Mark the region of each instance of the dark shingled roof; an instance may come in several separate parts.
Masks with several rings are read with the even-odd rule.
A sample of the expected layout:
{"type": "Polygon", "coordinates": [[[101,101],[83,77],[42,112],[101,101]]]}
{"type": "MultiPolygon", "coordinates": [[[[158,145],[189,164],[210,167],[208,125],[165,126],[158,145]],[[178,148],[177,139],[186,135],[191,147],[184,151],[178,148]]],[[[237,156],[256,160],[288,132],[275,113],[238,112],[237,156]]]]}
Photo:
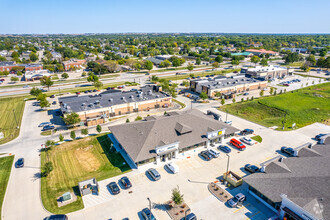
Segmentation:
{"type": "Polygon", "coordinates": [[[123,147],[134,162],[142,161],[156,156],[155,150],[156,146],[160,146],[173,143],[179,141],[179,147],[180,149],[207,141],[206,134],[211,127],[214,130],[226,129],[225,133],[227,134],[236,132],[238,129],[219,121],[210,118],[200,111],[196,110],[190,110],[190,111],[172,115],[166,115],[158,117],[152,120],[132,122],[130,123],[112,126],[108,128],[123,147]]]}
{"type": "Polygon", "coordinates": [[[265,173],[255,173],[244,178],[245,182],[274,202],[281,202],[281,198],[280,195],[284,194],[288,196],[288,198],[316,217],[322,219],[330,219],[330,138],[327,138],[325,144],[318,144],[312,147],[312,149],[306,148],[302,148],[298,153],[298,157],[290,157],[285,159],[281,162],[276,161],[268,164],[265,169],[265,173]],[[314,207],[323,207],[323,212],[318,212],[314,207]]]}

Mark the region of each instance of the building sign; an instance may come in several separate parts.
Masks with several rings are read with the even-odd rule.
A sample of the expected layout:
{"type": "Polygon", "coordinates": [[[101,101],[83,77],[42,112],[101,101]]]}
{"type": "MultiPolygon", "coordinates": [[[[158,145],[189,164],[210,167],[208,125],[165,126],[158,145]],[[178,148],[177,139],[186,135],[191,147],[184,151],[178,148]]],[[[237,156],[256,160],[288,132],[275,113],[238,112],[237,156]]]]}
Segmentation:
{"type": "Polygon", "coordinates": [[[156,153],[158,154],[163,153],[169,151],[178,150],[179,146],[179,142],[175,142],[175,143],[170,144],[158,147],[155,148],[156,153]]]}
{"type": "Polygon", "coordinates": [[[213,132],[207,132],[206,136],[208,137],[206,138],[212,138],[218,136],[224,135],[225,133],[225,129],[220,129],[222,130],[211,131],[213,132]]]}

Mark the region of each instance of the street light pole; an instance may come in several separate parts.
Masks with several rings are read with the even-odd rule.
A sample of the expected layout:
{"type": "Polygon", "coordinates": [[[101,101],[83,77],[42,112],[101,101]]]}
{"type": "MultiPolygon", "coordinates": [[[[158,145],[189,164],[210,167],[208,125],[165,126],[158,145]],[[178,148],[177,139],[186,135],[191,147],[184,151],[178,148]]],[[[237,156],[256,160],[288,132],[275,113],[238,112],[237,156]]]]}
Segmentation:
{"type": "Polygon", "coordinates": [[[226,183],[227,181],[228,177],[227,179],[228,175],[229,165],[230,157],[230,156],[227,152],[226,156],[228,157],[227,164],[226,177],[226,183]]]}
{"type": "MultiPolygon", "coordinates": [[[[149,202],[149,207],[151,213],[151,201],[149,197],[147,198],[149,202]]],[[[151,219],[151,214],[150,217],[151,219]]]]}

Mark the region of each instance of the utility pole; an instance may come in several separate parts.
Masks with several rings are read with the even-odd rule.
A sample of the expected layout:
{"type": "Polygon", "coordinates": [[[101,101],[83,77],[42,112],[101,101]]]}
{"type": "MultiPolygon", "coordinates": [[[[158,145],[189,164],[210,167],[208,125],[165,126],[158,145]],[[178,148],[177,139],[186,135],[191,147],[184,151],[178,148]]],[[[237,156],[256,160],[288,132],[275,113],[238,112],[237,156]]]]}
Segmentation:
{"type": "Polygon", "coordinates": [[[13,112],[15,120],[17,127],[18,130],[19,126],[16,118],[15,111],[13,108],[13,112]]]}
{"type": "Polygon", "coordinates": [[[226,180],[225,180],[227,183],[228,175],[229,165],[230,157],[230,156],[227,152],[226,156],[228,157],[227,164],[226,176],[226,180]]]}

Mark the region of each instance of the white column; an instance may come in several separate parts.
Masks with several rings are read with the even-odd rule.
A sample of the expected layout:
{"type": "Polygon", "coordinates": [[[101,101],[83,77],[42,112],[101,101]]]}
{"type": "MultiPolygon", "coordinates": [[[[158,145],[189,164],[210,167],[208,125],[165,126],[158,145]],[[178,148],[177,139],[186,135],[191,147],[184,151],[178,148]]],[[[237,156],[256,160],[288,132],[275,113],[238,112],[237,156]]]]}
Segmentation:
{"type": "Polygon", "coordinates": [[[157,155],[156,158],[156,164],[159,164],[160,162],[160,156],[157,155]]]}
{"type": "Polygon", "coordinates": [[[206,145],[207,148],[211,147],[210,146],[210,140],[207,140],[206,145]]]}
{"type": "Polygon", "coordinates": [[[178,156],[179,150],[175,150],[177,151],[174,151],[174,157],[177,158],[178,158],[178,156]]]}

